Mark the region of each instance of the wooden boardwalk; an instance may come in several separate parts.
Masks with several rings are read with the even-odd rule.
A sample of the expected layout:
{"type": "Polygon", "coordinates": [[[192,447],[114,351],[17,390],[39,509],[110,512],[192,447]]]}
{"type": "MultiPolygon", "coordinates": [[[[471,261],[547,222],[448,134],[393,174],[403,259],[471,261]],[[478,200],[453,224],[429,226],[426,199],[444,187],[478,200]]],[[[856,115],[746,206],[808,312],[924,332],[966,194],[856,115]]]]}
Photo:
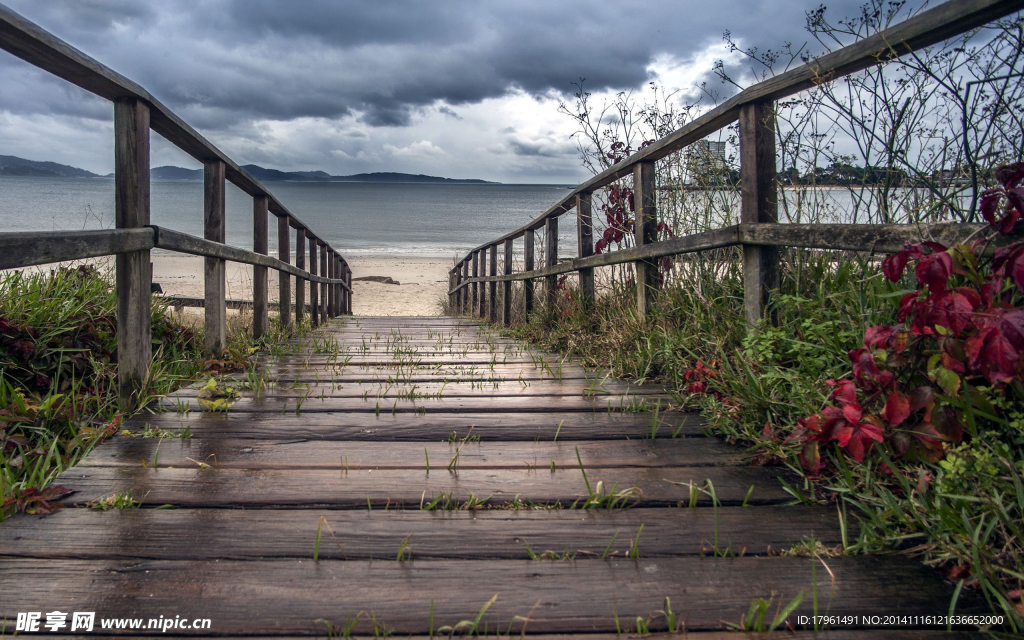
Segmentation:
{"type": "MultiPolygon", "coordinates": [[[[126,425],[137,437],[112,437],[57,481],[75,491],[64,510],[46,518],[19,516],[0,524],[0,613],[11,630],[18,612],[92,611],[101,617],[211,619],[211,629],[177,634],[321,636],[347,630],[355,634],[429,635],[453,631],[483,634],[608,634],[636,632],[638,616],[653,631],[664,630],[673,616],[678,628],[715,637],[729,623],[737,624],[755,598],[772,599],[770,615],[803,592],[803,601],[790,619],[817,611],[832,614],[945,614],[954,590],[929,569],[901,556],[812,558],[783,552],[811,537],[827,547],[841,544],[835,509],[792,505],[775,468],[749,466],[741,450],[703,435],[696,415],[672,411],[661,389],[610,379],[503,338],[470,321],[452,318],[349,318],[334,320],[287,355],[263,358],[266,387],[249,389],[225,412],[208,412],[192,387],[165,399],[166,413],[140,414],[126,425]],[[128,490],[143,508],[99,512],[88,505],[128,490]],[[151,437],[155,428],[189,438],[151,437]]],[[[980,603],[964,595],[957,612],[982,611],[980,603]]],[[[839,626],[832,639],[873,635],[839,626]]],[[[886,637],[925,638],[932,632],[910,630],[886,637]]],[[[146,630],[115,632],[154,635],[146,630]]]]}

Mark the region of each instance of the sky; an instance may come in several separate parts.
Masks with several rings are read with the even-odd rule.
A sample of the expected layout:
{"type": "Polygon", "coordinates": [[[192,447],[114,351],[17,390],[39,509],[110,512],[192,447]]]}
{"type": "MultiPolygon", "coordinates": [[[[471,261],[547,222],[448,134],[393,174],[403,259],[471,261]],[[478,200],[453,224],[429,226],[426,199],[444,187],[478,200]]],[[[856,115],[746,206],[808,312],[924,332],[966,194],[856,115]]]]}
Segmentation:
{"type": "MultiPolygon", "coordinates": [[[[340,175],[382,170],[519,183],[576,183],[589,177],[579,162],[572,121],[558,111],[559,102],[572,102],[572,83],[582,78],[597,103],[618,91],[644,91],[652,81],[677,91],[676,100],[694,99],[699,81],[728,92],[710,72],[719,59],[742,77],[745,63],[725,49],[721,35],[727,30],[745,47],[770,48],[807,41],[804,15],[818,3],[787,0],[634,0],[622,1],[531,0],[355,1],[321,0],[1,0],[13,10],[141,85],[236,161],[283,170],[321,170],[340,175]]],[[[0,154],[54,161],[105,174],[113,170],[112,105],[0,50],[0,154]]],[[[199,166],[197,162],[153,134],[152,165],[199,166]]],[[[863,0],[835,0],[828,9],[837,16],[854,14],[863,0]]]]}

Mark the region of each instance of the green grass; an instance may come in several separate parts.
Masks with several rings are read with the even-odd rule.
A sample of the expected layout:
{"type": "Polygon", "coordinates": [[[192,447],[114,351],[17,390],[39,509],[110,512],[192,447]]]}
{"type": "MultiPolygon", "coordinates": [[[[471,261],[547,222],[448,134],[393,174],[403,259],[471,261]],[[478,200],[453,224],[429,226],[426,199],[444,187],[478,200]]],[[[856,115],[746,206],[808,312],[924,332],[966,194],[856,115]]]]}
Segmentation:
{"type": "MultiPolygon", "coordinates": [[[[0,471],[0,519],[26,503],[23,498],[51,484],[57,475],[75,464],[101,440],[116,433],[133,408],[122,405],[118,397],[116,371],[116,298],[111,278],[90,267],[58,268],[48,273],[28,271],[0,274],[0,471]]],[[[257,344],[242,326],[229,326],[229,348],[217,358],[208,359],[202,354],[203,333],[177,318],[166,306],[154,303],[151,320],[154,352],[149,375],[136,401],[140,406],[202,376],[207,371],[244,371],[249,385],[261,384],[251,356],[258,348],[278,345],[282,334],[275,330],[257,344]]],[[[148,427],[132,437],[189,438],[192,431],[168,432],[148,427]]]]}
{"type": "MultiPolygon", "coordinates": [[[[818,412],[828,399],[827,379],[850,376],[849,350],[861,346],[865,329],[874,324],[896,324],[897,302],[908,285],[883,279],[876,260],[853,254],[783,250],[782,285],[770,309],[779,320],[748,335],[742,317],[743,286],[738,252],[731,249],[692,255],[676,267],[683,271],[660,292],[646,322],[637,317],[634,290],[629,283],[605,290],[587,310],[573,297],[559,300],[557,309],[539,308],[528,322],[512,326],[511,335],[621,377],[660,382],[673,392],[672,405],[702,411],[708,433],[745,447],[755,462],[786,465],[801,473],[796,447],[784,441],[799,419],[818,412]],[[699,361],[715,373],[705,380],[709,394],[686,392],[699,361]]],[[[828,473],[787,489],[801,501],[827,504],[841,514],[846,553],[910,552],[986,598],[994,612],[1005,615],[1011,632],[1024,631],[1019,594],[1024,584],[1024,406],[1011,402],[997,408],[1006,419],[1000,428],[982,429],[962,445],[947,448],[945,459],[939,463],[900,461],[901,474],[883,473],[877,456],[855,465],[836,448],[823,451],[830,462],[828,473]]],[[[637,403],[619,410],[647,410],[651,418],[646,437],[658,437],[658,416],[666,407],[637,403]]],[[[591,486],[580,464],[592,503],[600,504],[602,490],[591,486]]],[[[693,501],[705,490],[694,488],[693,501]]]]}

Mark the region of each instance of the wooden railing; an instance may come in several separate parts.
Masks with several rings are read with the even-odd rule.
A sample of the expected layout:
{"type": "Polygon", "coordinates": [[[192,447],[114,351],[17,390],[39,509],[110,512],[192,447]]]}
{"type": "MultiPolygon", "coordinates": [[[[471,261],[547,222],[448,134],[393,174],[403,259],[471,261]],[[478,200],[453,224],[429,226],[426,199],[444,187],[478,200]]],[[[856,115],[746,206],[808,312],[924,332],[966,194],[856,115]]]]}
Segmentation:
{"type": "Polygon", "coordinates": [[[632,262],[636,273],[638,312],[645,317],[659,285],[657,258],[732,246],[743,246],[744,316],[751,327],[760,319],[771,291],[779,286],[779,247],[885,252],[899,251],[906,242],[926,238],[949,244],[978,232],[982,224],[879,225],[778,224],[774,102],[812,87],[945,40],[1024,8],[1024,0],[951,0],[877,34],[750,87],[681,128],[586,181],[530,223],[470,251],[450,272],[449,303],[456,310],[498,321],[496,284],[503,284],[501,322],[511,324],[511,282],[524,281],[523,309],[527,319],[534,308],[534,279],[544,278],[547,302],[555,301],[557,275],[578,271],[580,294],[585,304],[594,299],[594,268],[632,262]],[[741,224],[657,242],[655,163],[739,120],[741,224]],[[633,176],[635,247],[593,255],[592,194],[628,175],[633,176]],[[574,209],[577,217],[577,259],[558,261],[558,218],[574,209]],[[534,231],[545,229],[545,266],[535,267],[534,231]],[[524,271],[513,272],[513,242],[523,237],[524,271]],[[503,246],[503,270],[499,275],[496,260],[498,247],[503,246]]]}
{"type": "Polygon", "coordinates": [[[295,278],[294,319],[302,322],[307,312],[314,325],[336,316],[351,313],[351,270],[342,255],[286,208],[272,193],[139,85],[94,60],[0,4],[0,48],[36,66],[114,103],[115,163],[115,230],[0,233],[0,269],[116,255],[118,379],[121,401],[131,406],[147,376],[152,357],[150,250],[157,248],[205,257],[205,349],[213,355],[225,348],[226,318],[225,262],[230,261],[253,265],[253,334],[259,338],[268,330],[268,269],[279,271],[279,309],[282,326],[292,323],[291,276],[295,278]],[[150,133],[151,129],[204,164],[204,239],[150,224],[150,133]],[[225,197],[227,180],[253,198],[253,251],[225,245],[225,197]],[[268,214],[278,217],[278,260],[268,256],[268,214]],[[290,264],[290,230],[295,229],[296,247],[295,265],[290,264]],[[304,298],[309,282],[309,304],[304,298]],[[309,269],[305,266],[308,243],[309,269]]]}

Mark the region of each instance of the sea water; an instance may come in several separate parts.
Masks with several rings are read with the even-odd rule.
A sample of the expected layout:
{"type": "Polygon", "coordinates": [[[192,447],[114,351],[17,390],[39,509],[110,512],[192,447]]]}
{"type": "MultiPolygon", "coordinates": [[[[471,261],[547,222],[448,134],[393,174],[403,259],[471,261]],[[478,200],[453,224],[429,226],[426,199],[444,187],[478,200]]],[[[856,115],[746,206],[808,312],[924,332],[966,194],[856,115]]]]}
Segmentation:
{"type": "MultiPolygon", "coordinates": [[[[420,254],[424,256],[451,257],[512,231],[544,212],[568,193],[568,185],[319,183],[277,182],[266,185],[281,202],[320,237],[346,255],[420,254]]],[[[0,231],[73,231],[114,228],[114,182],[112,178],[65,178],[0,176],[0,231]]],[[[200,237],[203,233],[203,182],[154,180],[151,184],[151,223],[200,237]]],[[[252,198],[229,184],[226,199],[226,243],[251,250],[253,233],[252,198]]],[[[564,216],[559,231],[561,246],[575,250],[575,217],[564,216]]],[[[270,216],[270,252],[277,252],[277,222],[270,216]]]]}

